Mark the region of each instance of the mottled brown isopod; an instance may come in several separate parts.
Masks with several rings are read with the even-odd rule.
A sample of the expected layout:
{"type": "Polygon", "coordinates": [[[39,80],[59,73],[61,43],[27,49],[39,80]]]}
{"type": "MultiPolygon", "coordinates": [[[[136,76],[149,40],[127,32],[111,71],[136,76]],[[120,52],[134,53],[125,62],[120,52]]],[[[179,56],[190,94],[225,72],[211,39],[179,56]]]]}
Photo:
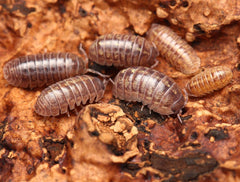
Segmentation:
{"type": "Polygon", "coordinates": [[[185,104],[185,99],[180,89],[176,83],[172,79],[160,72],[150,68],[144,67],[131,67],[133,68],[128,68],[120,71],[117,75],[114,80],[113,93],[114,96],[122,100],[131,101],[136,101],[141,102],[146,105],[152,110],[158,113],[163,115],[178,114],[185,104]]]}
{"type": "Polygon", "coordinates": [[[73,109],[81,104],[86,104],[87,100],[91,103],[99,101],[103,96],[105,91],[105,87],[107,82],[102,82],[99,78],[86,75],[81,75],[83,76],[78,76],[70,78],[63,80],[51,85],[43,90],[37,100],[35,106],[35,110],[37,114],[44,116],[57,116],[61,114],[68,113],[68,111],[73,109]]]}
{"type": "Polygon", "coordinates": [[[64,79],[75,76],[79,74],[83,74],[87,72],[87,68],[88,61],[87,59],[83,59],[74,54],[70,53],[45,53],[43,54],[29,55],[17,58],[9,61],[4,65],[3,70],[5,78],[11,85],[24,88],[33,88],[45,86],[64,79]]]}
{"type": "Polygon", "coordinates": [[[187,91],[189,96],[198,97],[203,96],[214,91],[214,90],[218,90],[229,84],[232,79],[233,75],[231,69],[227,67],[221,66],[217,66],[215,67],[206,69],[206,70],[196,75],[187,83],[186,88],[187,91]]]}
{"type": "Polygon", "coordinates": [[[175,69],[185,74],[191,74],[196,73],[199,69],[201,61],[200,60],[193,48],[184,40],[169,28],[165,26],[161,25],[158,25],[154,24],[148,32],[147,35],[147,39],[155,43],[159,51],[160,55],[164,57],[175,69]]]}
{"type": "Polygon", "coordinates": [[[148,41],[144,38],[139,36],[130,35],[112,34],[108,34],[100,37],[94,41],[90,47],[89,52],[89,60],[97,63],[101,65],[121,67],[140,66],[150,66],[154,67],[159,63],[156,59],[159,53],[156,47],[152,42],[148,41]]]}

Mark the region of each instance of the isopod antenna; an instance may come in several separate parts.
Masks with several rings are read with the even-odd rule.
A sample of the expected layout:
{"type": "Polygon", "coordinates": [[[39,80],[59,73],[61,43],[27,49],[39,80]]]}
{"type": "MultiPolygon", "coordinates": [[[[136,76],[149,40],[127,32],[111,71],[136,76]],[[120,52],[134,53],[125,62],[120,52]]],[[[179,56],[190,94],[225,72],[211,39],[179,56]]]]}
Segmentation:
{"type": "MultiPolygon", "coordinates": [[[[100,76],[103,78],[109,78],[110,76],[111,75],[106,75],[101,73],[98,71],[88,68],[87,68],[86,72],[87,72],[99,75],[100,76]]],[[[79,50],[80,54],[82,54],[84,56],[85,60],[85,62],[89,63],[89,59],[85,50],[83,49],[82,44],[81,42],[79,45],[79,50]]]]}

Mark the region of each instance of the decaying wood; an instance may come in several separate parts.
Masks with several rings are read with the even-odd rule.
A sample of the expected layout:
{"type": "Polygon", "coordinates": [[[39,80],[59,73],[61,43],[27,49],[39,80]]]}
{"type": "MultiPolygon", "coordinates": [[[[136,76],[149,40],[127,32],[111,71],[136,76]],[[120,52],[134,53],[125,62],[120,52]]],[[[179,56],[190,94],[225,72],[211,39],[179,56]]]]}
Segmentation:
{"type": "MultiPolygon", "coordinates": [[[[2,0],[0,4],[0,138],[0,181],[97,181],[203,181],[225,182],[240,181],[240,93],[239,32],[240,4],[238,0],[229,1],[221,0],[217,2],[208,0],[155,0],[151,1],[139,0],[80,0],[66,1],[62,0],[24,1],[10,1],[2,0]],[[179,35],[187,40],[201,59],[201,69],[210,68],[216,66],[227,66],[233,71],[233,78],[229,85],[213,93],[200,98],[190,98],[182,113],[182,119],[185,125],[180,125],[174,116],[165,117],[153,112],[150,114],[147,106],[141,111],[141,103],[128,103],[112,98],[111,83],[107,88],[105,95],[99,104],[88,105],[78,108],[79,113],[77,121],[75,112],[54,118],[45,118],[37,115],[34,111],[34,105],[42,89],[31,90],[19,88],[9,85],[3,76],[3,65],[9,60],[25,55],[50,52],[70,52],[81,56],[78,50],[80,42],[87,51],[93,41],[101,35],[110,33],[119,34],[137,34],[145,37],[147,31],[153,23],[163,24],[171,28],[179,35]]],[[[191,77],[178,72],[161,57],[157,57],[159,64],[155,69],[173,78],[180,88],[184,88],[191,77]]],[[[108,73],[114,78],[118,71],[117,69],[104,67],[91,63],[90,68],[108,73]]]]}

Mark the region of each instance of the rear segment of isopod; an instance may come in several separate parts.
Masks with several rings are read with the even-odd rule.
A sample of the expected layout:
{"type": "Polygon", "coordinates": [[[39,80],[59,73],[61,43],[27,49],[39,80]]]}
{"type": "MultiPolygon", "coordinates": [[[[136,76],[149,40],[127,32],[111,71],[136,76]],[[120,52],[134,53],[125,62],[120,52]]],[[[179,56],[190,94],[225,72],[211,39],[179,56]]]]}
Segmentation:
{"type": "Polygon", "coordinates": [[[153,69],[144,67],[131,67],[133,68],[128,68],[120,71],[114,80],[113,93],[114,96],[122,100],[131,101],[136,101],[141,102],[146,105],[152,110],[158,113],[163,115],[178,114],[185,104],[185,100],[181,91],[181,90],[173,80],[167,76],[153,69]]]}
{"type": "Polygon", "coordinates": [[[187,93],[188,91],[189,96],[198,97],[200,97],[212,92],[215,90],[218,90],[224,87],[228,84],[229,84],[232,79],[233,75],[231,69],[227,67],[221,66],[216,66],[218,67],[209,68],[202,72],[196,75],[187,83],[186,87],[187,93]]]}
{"type": "Polygon", "coordinates": [[[160,54],[159,53],[156,47],[152,42],[148,41],[144,38],[139,36],[130,35],[112,34],[108,34],[100,37],[94,41],[90,47],[89,52],[89,60],[97,63],[101,65],[121,67],[140,66],[151,66],[157,63],[156,57],[160,54]]]}
{"type": "Polygon", "coordinates": [[[49,85],[55,82],[71,77],[75,76],[79,74],[84,74],[87,68],[88,60],[77,56],[77,55],[70,53],[46,53],[44,54],[28,55],[11,60],[5,64],[3,69],[4,77],[11,85],[24,88],[31,88],[41,87],[45,85],[49,85]]]}
{"type": "Polygon", "coordinates": [[[35,110],[37,114],[44,116],[57,116],[61,114],[68,113],[68,111],[73,109],[81,104],[86,104],[87,100],[91,103],[99,101],[103,97],[105,90],[105,84],[101,80],[95,77],[84,75],[78,76],[66,79],[58,82],[48,87],[42,91],[36,102],[35,106],[35,110]]]}
{"type": "Polygon", "coordinates": [[[184,40],[180,37],[168,27],[162,25],[158,25],[154,24],[148,32],[147,35],[147,39],[153,42],[157,47],[159,51],[161,56],[162,56],[177,70],[185,74],[191,74],[195,73],[199,70],[200,64],[200,59],[197,55],[193,48],[184,40]]]}

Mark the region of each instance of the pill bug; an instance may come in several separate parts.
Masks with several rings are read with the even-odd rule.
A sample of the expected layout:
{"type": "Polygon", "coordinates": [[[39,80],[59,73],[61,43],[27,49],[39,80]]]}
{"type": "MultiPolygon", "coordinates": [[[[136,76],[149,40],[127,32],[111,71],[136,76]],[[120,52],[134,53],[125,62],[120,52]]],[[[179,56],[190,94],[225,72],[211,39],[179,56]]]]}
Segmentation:
{"type": "Polygon", "coordinates": [[[151,42],[142,37],[133,35],[109,34],[101,36],[92,43],[89,50],[89,60],[97,63],[101,65],[110,66],[120,67],[141,66],[150,66],[154,67],[158,64],[158,60],[155,60],[159,53],[155,45],[151,42]]]}
{"type": "Polygon", "coordinates": [[[35,106],[35,112],[40,115],[45,116],[59,116],[57,115],[68,113],[68,111],[73,109],[81,104],[86,104],[86,102],[93,103],[94,101],[98,101],[103,97],[105,90],[106,85],[107,81],[102,82],[99,78],[86,75],[82,75],[80,76],[72,77],[58,82],[49,86],[42,91],[37,100],[35,106]]]}
{"type": "Polygon", "coordinates": [[[144,67],[131,67],[120,71],[115,78],[113,83],[113,95],[117,98],[128,101],[136,101],[141,102],[146,105],[152,110],[162,115],[178,114],[177,115],[180,121],[179,113],[185,104],[185,99],[180,89],[176,83],[172,79],[160,72],[150,68],[144,67]]]}
{"type": "Polygon", "coordinates": [[[91,72],[99,75],[103,77],[107,76],[93,70],[87,68],[88,62],[88,57],[80,45],[79,51],[82,52],[85,58],[80,57],[72,53],[48,53],[32,55],[23,56],[9,61],[5,64],[3,68],[4,78],[12,85],[18,87],[27,88],[34,89],[32,88],[42,87],[46,85],[49,85],[56,82],[67,78],[86,73],[87,72],[91,72]]]}
{"type": "Polygon", "coordinates": [[[168,27],[161,25],[153,24],[147,34],[147,39],[155,43],[155,44],[158,49],[161,56],[166,59],[166,61],[170,63],[177,70],[185,74],[192,74],[198,71],[200,66],[200,59],[197,55],[193,48],[184,40],[168,27]]]}
{"type": "Polygon", "coordinates": [[[186,85],[186,92],[187,90],[189,96],[198,97],[203,96],[216,90],[218,90],[229,84],[232,79],[233,75],[231,69],[227,67],[221,66],[217,66],[215,67],[206,69],[206,70],[194,76],[186,85]]]}

